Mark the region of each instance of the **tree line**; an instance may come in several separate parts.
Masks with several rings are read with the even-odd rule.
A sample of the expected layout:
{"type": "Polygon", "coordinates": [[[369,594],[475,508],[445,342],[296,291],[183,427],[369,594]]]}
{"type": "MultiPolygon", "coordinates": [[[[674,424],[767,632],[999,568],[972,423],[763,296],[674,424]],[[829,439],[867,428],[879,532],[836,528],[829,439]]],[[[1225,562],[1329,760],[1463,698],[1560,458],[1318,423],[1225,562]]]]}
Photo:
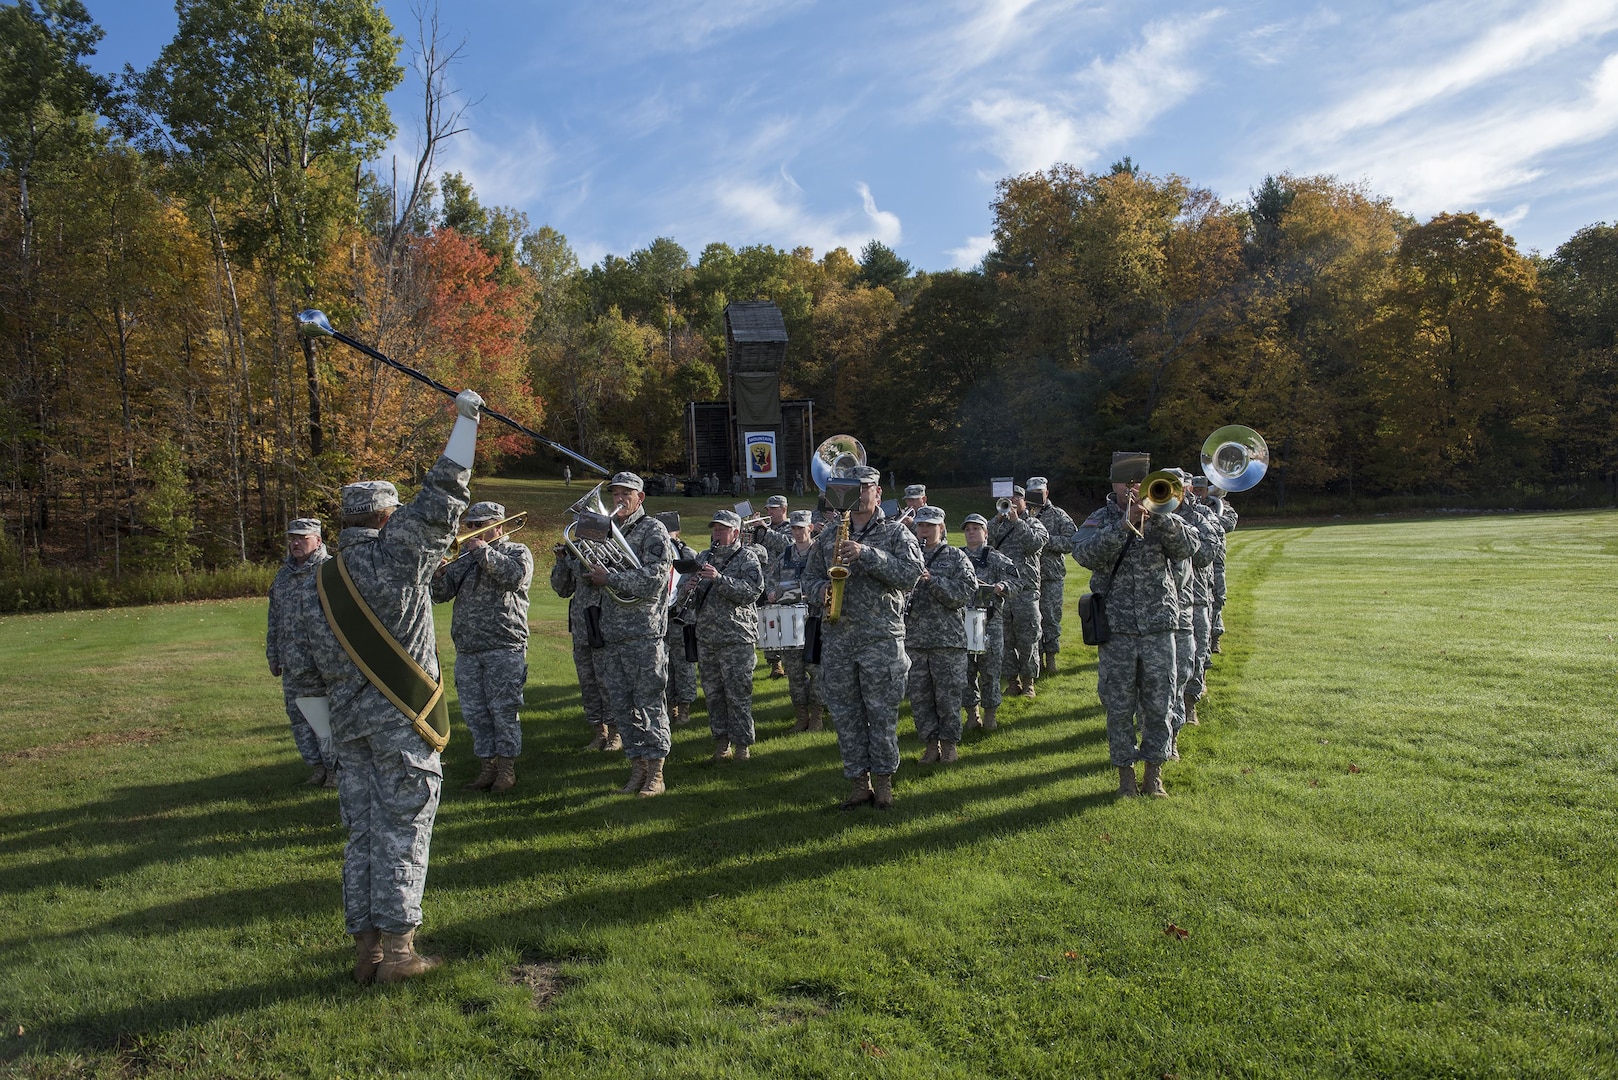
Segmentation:
{"type": "MultiPolygon", "coordinates": [[[[784,393],[814,399],[818,434],[856,433],[883,467],[917,480],[979,482],[991,474],[1047,473],[1072,490],[1101,483],[1111,449],[1148,449],[1165,462],[1191,464],[1205,434],[1232,421],[1263,431],[1275,455],[1266,500],[1331,499],[1346,503],[1392,495],[1571,497],[1617,486],[1618,227],[1590,225],[1549,255],[1524,254],[1495,222],[1462,212],[1419,222],[1361,185],[1279,173],[1233,204],[1179,176],[1151,176],[1126,158],[1103,172],[1064,166],[1002,180],[995,191],[991,251],[971,271],[922,272],[874,240],[859,253],[710,243],[694,256],[669,237],[582,267],[564,235],[510,208],[484,205],[466,178],[436,166],[464,121],[448,82],[458,52],[425,12],[408,45],[373,0],[179,0],[177,33],[150,68],[103,79],[86,64],[102,34],[80,0],[21,0],[0,8],[0,379],[0,554],[163,572],[257,560],[274,551],[287,517],[332,512],[337,487],[360,474],[409,482],[433,461],[450,422],[450,402],[353,351],[297,338],[293,313],[319,306],[346,332],[451,385],[476,387],[491,403],[599,461],[646,470],[684,471],[683,405],[723,394],[723,307],[732,300],[773,299],[789,328],[784,393]],[[414,161],[377,162],[396,129],[385,102],[409,63],[422,86],[423,139],[414,161]]],[[[526,440],[490,427],[483,464],[532,455],[526,440]]]]}

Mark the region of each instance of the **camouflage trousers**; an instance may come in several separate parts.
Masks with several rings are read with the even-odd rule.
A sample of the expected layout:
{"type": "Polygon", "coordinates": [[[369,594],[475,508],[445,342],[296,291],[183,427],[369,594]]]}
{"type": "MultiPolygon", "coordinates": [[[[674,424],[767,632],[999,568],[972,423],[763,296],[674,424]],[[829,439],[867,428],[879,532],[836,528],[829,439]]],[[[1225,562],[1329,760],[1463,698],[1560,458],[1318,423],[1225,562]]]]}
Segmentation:
{"type": "Polygon", "coordinates": [[[290,677],[282,675],[284,704],[290,723],[295,745],[304,763],[311,768],[324,765],[329,767],[335,764],[335,754],[330,740],[322,740],[309,724],[296,704],[296,698],[300,696],[290,677]]]}
{"type": "Polygon", "coordinates": [[[790,699],[794,705],[822,704],[821,681],[822,677],[820,666],[807,664],[804,659],[804,649],[798,648],[783,651],[778,654],[782,659],[787,674],[790,699]]]}
{"type": "Polygon", "coordinates": [[[1193,629],[1176,629],[1173,633],[1175,644],[1175,684],[1173,696],[1170,703],[1170,723],[1172,731],[1177,732],[1186,724],[1187,712],[1184,700],[1191,677],[1195,656],[1195,634],[1193,629]]]}
{"type": "Polygon", "coordinates": [[[573,639],[573,657],[580,688],[584,717],[587,724],[594,727],[611,722],[606,694],[597,675],[595,658],[598,651],[589,647],[587,640],[573,639]]]}
{"type": "Polygon", "coordinates": [[[1052,576],[1041,578],[1039,607],[1041,626],[1041,640],[1040,653],[1056,653],[1060,651],[1065,585],[1065,577],[1052,576]]]}
{"type": "Polygon", "coordinates": [[[891,775],[897,771],[900,759],[897,738],[898,711],[906,689],[909,661],[900,638],[849,646],[834,637],[822,644],[822,694],[835,727],[845,778],[853,779],[866,774],[891,775]]]}
{"type": "Polygon", "coordinates": [[[985,638],[986,650],[982,655],[967,654],[966,682],[963,695],[963,707],[983,706],[997,708],[1002,700],[1000,674],[1003,663],[1004,645],[1003,620],[1000,614],[992,613],[987,621],[985,638]]]}
{"type": "Polygon", "coordinates": [[[595,651],[596,670],[607,695],[610,715],[617,726],[628,758],[667,758],[671,744],[669,720],[664,701],[667,675],[667,651],[662,637],[656,637],[609,644],[595,651]]]}
{"type": "Polygon", "coordinates": [[[1205,673],[1211,646],[1211,607],[1204,605],[1197,605],[1192,608],[1195,640],[1195,653],[1192,665],[1192,672],[1186,691],[1195,700],[1201,699],[1205,691],[1205,673]]]}
{"type": "Polygon", "coordinates": [[[753,684],[756,656],[755,646],[750,642],[713,645],[699,643],[699,666],[711,733],[717,739],[725,736],[735,746],[750,746],[755,740],[752,706],[753,684]]]}
{"type": "Polygon", "coordinates": [[[1211,641],[1216,643],[1224,631],[1222,613],[1226,599],[1226,577],[1224,565],[1215,563],[1213,573],[1213,608],[1211,632],[1211,641]]]}
{"type": "Polygon", "coordinates": [[[1160,764],[1167,759],[1171,740],[1170,699],[1176,684],[1176,651],[1173,631],[1143,635],[1124,634],[1114,630],[1110,640],[1098,647],[1098,695],[1106,712],[1110,761],[1116,766],[1132,765],[1137,759],[1160,764]]]}
{"type": "Polygon", "coordinates": [[[349,833],[343,861],[343,890],[346,932],[352,935],[372,928],[395,934],[409,931],[422,922],[421,902],[427,872],[430,840],[442,785],[441,758],[408,725],[337,743],[340,816],[349,833]]]}
{"type": "Polygon", "coordinates": [[[668,672],[666,698],[668,706],[688,705],[696,701],[697,693],[697,671],[696,664],[685,659],[684,624],[670,618],[668,631],[665,636],[665,646],[668,659],[668,672]]]}
{"type": "Polygon", "coordinates": [[[964,648],[909,649],[910,668],[907,683],[907,692],[918,737],[924,742],[935,739],[950,742],[959,742],[962,734],[962,702],[966,691],[967,673],[967,655],[964,648]]]}
{"type": "Polygon", "coordinates": [[[1008,599],[1003,606],[1001,615],[1004,620],[1004,651],[1000,676],[1009,679],[1020,675],[1030,680],[1038,677],[1040,661],[1041,619],[1039,597],[1037,593],[1033,595],[1022,593],[1008,599]]]}
{"type": "Polygon", "coordinates": [[[454,679],[462,716],[472,737],[474,755],[481,759],[520,756],[522,739],[520,717],[527,677],[527,657],[524,649],[494,649],[457,654],[454,667],[454,679]]]}

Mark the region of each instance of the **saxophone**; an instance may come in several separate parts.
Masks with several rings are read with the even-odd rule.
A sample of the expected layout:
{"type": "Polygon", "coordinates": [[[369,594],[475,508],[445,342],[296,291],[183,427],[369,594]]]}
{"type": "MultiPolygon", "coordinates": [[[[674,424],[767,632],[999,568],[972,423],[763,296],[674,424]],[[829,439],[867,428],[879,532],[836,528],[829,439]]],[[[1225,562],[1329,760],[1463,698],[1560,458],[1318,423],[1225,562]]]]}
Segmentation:
{"type": "Polygon", "coordinates": [[[850,568],[842,562],[842,546],[850,537],[850,514],[845,511],[840,517],[833,544],[833,558],[827,572],[831,582],[828,603],[827,620],[834,623],[838,621],[841,615],[845,583],[850,574],[850,568]]]}

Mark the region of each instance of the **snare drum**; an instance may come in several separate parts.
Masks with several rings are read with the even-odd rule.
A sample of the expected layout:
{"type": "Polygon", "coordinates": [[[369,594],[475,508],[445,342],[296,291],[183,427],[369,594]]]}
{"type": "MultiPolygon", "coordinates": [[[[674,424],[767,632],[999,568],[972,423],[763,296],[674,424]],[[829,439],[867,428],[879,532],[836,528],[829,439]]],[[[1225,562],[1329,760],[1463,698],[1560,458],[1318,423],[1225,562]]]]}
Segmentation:
{"type": "Polygon", "coordinates": [[[758,629],[758,645],[761,649],[772,651],[801,648],[804,644],[804,627],[808,608],[804,604],[790,605],[775,604],[759,606],[758,629]]]}
{"type": "Polygon", "coordinates": [[[966,649],[969,654],[981,655],[987,652],[987,624],[988,610],[980,608],[963,608],[965,627],[966,649]]]}

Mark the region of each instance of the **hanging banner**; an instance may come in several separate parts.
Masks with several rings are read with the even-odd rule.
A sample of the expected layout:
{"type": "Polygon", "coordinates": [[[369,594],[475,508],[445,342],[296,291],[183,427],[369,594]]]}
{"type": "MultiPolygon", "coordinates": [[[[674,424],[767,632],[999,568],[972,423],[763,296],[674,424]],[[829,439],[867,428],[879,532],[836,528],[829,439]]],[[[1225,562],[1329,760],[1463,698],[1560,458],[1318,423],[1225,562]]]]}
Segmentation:
{"type": "Polygon", "coordinates": [[[776,433],[772,431],[763,432],[746,432],[744,438],[747,467],[747,476],[755,478],[773,478],[778,476],[776,446],[776,433]]]}

